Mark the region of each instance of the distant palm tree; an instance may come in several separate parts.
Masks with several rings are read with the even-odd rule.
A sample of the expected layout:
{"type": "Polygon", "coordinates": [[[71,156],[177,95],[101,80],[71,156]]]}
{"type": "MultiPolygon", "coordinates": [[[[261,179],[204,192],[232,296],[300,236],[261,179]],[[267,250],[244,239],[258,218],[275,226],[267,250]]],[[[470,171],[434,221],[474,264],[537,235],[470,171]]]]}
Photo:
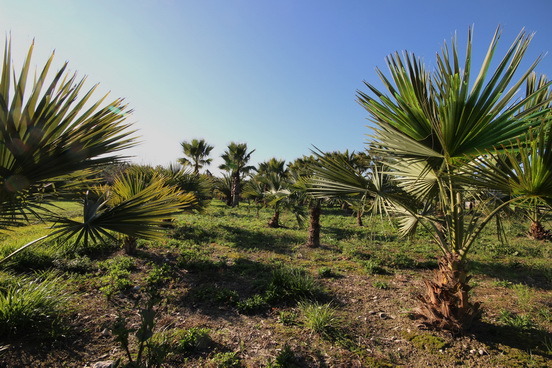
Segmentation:
{"type": "Polygon", "coordinates": [[[197,140],[196,138],[191,141],[185,141],[181,142],[182,149],[184,154],[187,158],[180,158],[178,162],[184,166],[188,165],[193,166],[193,170],[194,174],[199,174],[199,170],[205,165],[209,165],[212,161],[208,156],[214,147],[206,143],[204,139],[197,140]]]}
{"type": "Polygon", "coordinates": [[[52,77],[47,77],[54,55],[48,60],[40,73],[31,78],[29,72],[34,44],[30,48],[20,73],[16,78],[11,62],[11,43],[6,41],[0,84],[0,228],[25,223],[31,214],[37,216],[40,210],[43,214],[49,198],[83,189],[84,185],[97,170],[99,166],[116,162],[121,157],[113,154],[134,145],[135,140],[129,136],[133,133],[124,121],[130,112],[120,98],[100,107],[105,97],[96,102],[90,100],[95,86],[79,98],[85,79],[77,80],[76,74],[66,74],[67,63],[52,77]]]}
{"type": "Polygon", "coordinates": [[[221,156],[225,162],[218,167],[221,169],[229,172],[232,179],[231,205],[234,207],[239,205],[239,199],[241,191],[241,182],[242,176],[247,174],[255,168],[254,166],[249,166],[247,165],[254,150],[248,152],[248,148],[246,143],[239,143],[231,142],[228,147],[228,148],[221,156]]]}

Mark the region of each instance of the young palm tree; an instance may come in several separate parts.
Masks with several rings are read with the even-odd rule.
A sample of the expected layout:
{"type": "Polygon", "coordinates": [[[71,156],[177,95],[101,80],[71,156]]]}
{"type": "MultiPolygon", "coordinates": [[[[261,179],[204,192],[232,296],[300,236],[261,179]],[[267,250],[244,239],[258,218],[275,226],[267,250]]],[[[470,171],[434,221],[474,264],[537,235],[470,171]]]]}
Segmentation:
{"type": "Polygon", "coordinates": [[[38,215],[37,210],[44,210],[49,198],[81,187],[99,165],[112,163],[121,157],[114,154],[134,145],[134,139],[129,136],[133,133],[124,122],[129,112],[121,99],[117,99],[101,107],[105,97],[96,102],[90,100],[95,87],[79,98],[85,79],[77,80],[76,74],[70,75],[66,72],[67,63],[50,79],[48,74],[53,58],[53,54],[48,60],[42,70],[33,80],[28,80],[33,46],[31,45],[18,78],[12,69],[10,41],[6,41],[0,84],[0,227],[11,226],[25,222],[29,215],[38,215]]]}
{"type": "Polygon", "coordinates": [[[241,182],[242,176],[248,174],[255,167],[247,165],[254,150],[248,152],[247,143],[239,143],[231,142],[228,147],[228,148],[221,156],[225,162],[219,166],[220,169],[228,171],[232,179],[231,205],[234,207],[239,205],[239,199],[241,191],[241,182]]]}
{"type": "Polygon", "coordinates": [[[193,166],[193,171],[195,175],[199,174],[199,170],[205,165],[209,165],[212,161],[208,156],[214,147],[206,143],[207,142],[203,139],[198,140],[194,138],[191,142],[185,141],[181,142],[182,149],[184,154],[187,158],[180,158],[178,162],[184,166],[188,165],[193,166]]]}
{"type": "Polygon", "coordinates": [[[427,294],[420,297],[422,304],[420,312],[425,318],[427,324],[439,328],[460,331],[466,329],[480,313],[479,304],[468,302],[469,280],[466,270],[467,256],[480,232],[493,216],[510,203],[534,197],[551,196],[545,190],[552,179],[548,174],[551,169],[547,142],[551,136],[542,133],[538,146],[531,151],[530,129],[539,130],[540,119],[547,113],[548,98],[535,103],[535,99],[548,84],[527,97],[520,97],[515,93],[526,81],[538,63],[540,58],[518,77],[514,78],[532,37],[521,32],[494,71],[490,72],[490,66],[500,35],[500,29],[497,29],[478,75],[472,79],[471,58],[472,32],[469,32],[465,62],[462,68],[455,39],[450,50],[446,44],[437,58],[436,70],[429,73],[421,61],[411,53],[395,54],[387,58],[391,79],[377,71],[389,95],[366,83],[373,96],[359,91],[359,101],[376,125],[370,146],[371,153],[390,169],[388,173],[396,178],[399,186],[417,200],[407,202],[400,196],[381,192],[352,173],[337,166],[318,171],[320,177],[314,190],[323,195],[359,192],[371,192],[384,197],[388,206],[401,216],[402,231],[406,234],[420,224],[432,231],[435,242],[441,251],[438,270],[434,281],[426,280],[427,294]],[[465,197],[478,189],[483,190],[496,187],[507,197],[489,212],[479,211],[469,218],[464,212],[465,197]],[[537,164],[532,165],[531,160],[547,163],[546,174],[540,173],[538,186],[523,185],[528,181],[523,179],[537,164]],[[525,163],[515,166],[513,157],[527,150],[525,163]],[[513,169],[507,170],[499,165],[500,160],[506,161],[499,153],[506,154],[513,169]],[[516,180],[520,183],[517,189],[512,187],[516,180]]]}

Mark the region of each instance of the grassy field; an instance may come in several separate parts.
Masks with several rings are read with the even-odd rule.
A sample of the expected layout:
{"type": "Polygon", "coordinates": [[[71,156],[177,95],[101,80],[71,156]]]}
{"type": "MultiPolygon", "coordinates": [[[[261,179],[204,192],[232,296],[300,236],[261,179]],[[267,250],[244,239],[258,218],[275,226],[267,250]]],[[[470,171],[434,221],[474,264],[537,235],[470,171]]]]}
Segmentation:
{"type": "MultiPolygon", "coordinates": [[[[315,249],[303,247],[308,231],[298,227],[292,215],[282,215],[283,228],[272,229],[266,225],[272,214],[269,210],[258,211],[245,203],[233,210],[214,200],[205,213],[181,215],[162,242],[139,241],[139,253],[132,257],[123,254],[116,241],[87,248],[71,243],[46,243],[24,252],[0,272],[0,316],[3,322],[0,333],[0,367],[91,367],[95,362],[112,360],[148,362],[149,366],[186,367],[552,367],[552,244],[532,241],[525,236],[528,224],[514,218],[504,220],[508,242],[500,242],[491,223],[474,250],[471,263],[473,300],[482,302],[485,314],[468,335],[458,337],[420,328],[420,322],[412,317],[417,305],[416,296],[423,291],[423,279],[431,276],[436,264],[437,251],[428,234],[420,230],[415,239],[400,239],[389,221],[378,217],[365,220],[365,227],[357,227],[355,219],[337,208],[325,208],[322,217],[322,247],[315,249]],[[144,348],[139,359],[140,343],[141,333],[144,348]]],[[[49,232],[45,224],[33,224],[2,235],[0,246],[1,254],[49,232]]],[[[79,216],[75,208],[61,206],[71,215],[79,216]]]]}

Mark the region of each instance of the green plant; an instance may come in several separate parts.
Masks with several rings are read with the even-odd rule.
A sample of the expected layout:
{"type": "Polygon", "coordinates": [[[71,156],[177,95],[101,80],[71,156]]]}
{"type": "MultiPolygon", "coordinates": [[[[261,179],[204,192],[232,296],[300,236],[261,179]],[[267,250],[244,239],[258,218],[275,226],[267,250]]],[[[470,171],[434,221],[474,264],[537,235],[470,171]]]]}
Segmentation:
{"type": "Polygon", "coordinates": [[[11,42],[6,39],[0,84],[0,114],[3,118],[0,127],[0,172],[0,228],[26,223],[28,219],[50,213],[52,199],[63,196],[68,197],[80,190],[85,190],[90,181],[90,176],[100,165],[117,161],[120,157],[114,154],[135,144],[130,136],[133,132],[124,121],[130,112],[121,98],[101,107],[105,97],[96,102],[89,101],[96,87],[79,97],[86,79],[77,80],[76,74],[69,75],[66,62],[54,76],[48,76],[53,59],[53,53],[40,72],[33,77],[29,75],[34,44],[30,47],[18,78],[11,64],[11,42]]]}
{"type": "Polygon", "coordinates": [[[414,335],[409,337],[408,340],[412,342],[412,344],[418,348],[434,352],[436,352],[447,347],[449,345],[443,338],[430,334],[421,334],[419,335],[414,335]]]}
{"type": "Polygon", "coordinates": [[[172,334],[175,339],[176,337],[176,343],[174,347],[175,351],[182,354],[191,354],[207,349],[213,342],[209,334],[210,330],[206,328],[195,327],[185,330],[180,330],[172,334]]]}
{"type": "Polygon", "coordinates": [[[6,277],[0,284],[0,336],[23,335],[33,332],[44,335],[55,335],[56,331],[60,330],[65,303],[69,300],[69,296],[63,287],[61,278],[54,273],[46,273],[33,277],[6,277]]]}
{"type": "Polygon", "coordinates": [[[237,352],[219,352],[213,356],[212,361],[216,364],[217,368],[238,368],[242,366],[240,359],[237,352]]]}
{"type": "Polygon", "coordinates": [[[278,317],[278,321],[284,325],[292,325],[296,324],[298,316],[296,312],[292,311],[288,311],[282,310],[284,311],[280,311],[278,317]]]}
{"type": "Polygon", "coordinates": [[[530,287],[524,284],[515,284],[512,288],[516,294],[517,298],[517,302],[520,307],[521,308],[526,311],[530,311],[532,304],[532,297],[533,293],[530,287]]]}
{"type": "Polygon", "coordinates": [[[146,282],[148,286],[153,287],[160,286],[168,282],[172,277],[171,267],[167,264],[164,264],[160,266],[154,264],[153,267],[147,275],[146,278],[146,282]]]}
{"type": "Polygon", "coordinates": [[[340,322],[340,318],[337,315],[337,311],[330,303],[324,304],[320,304],[316,302],[300,302],[298,305],[299,309],[303,315],[305,326],[314,332],[325,336],[329,336],[333,335],[340,322]]]}
{"type": "Polygon", "coordinates": [[[384,281],[377,280],[372,283],[372,284],[375,288],[379,289],[386,290],[390,289],[390,287],[388,283],[384,281]]]}
{"type": "Polygon", "coordinates": [[[131,272],[135,267],[134,261],[131,257],[125,256],[118,256],[100,263],[98,265],[100,269],[106,271],[105,275],[101,277],[100,281],[103,286],[100,287],[100,291],[104,293],[109,300],[114,293],[124,290],[132,286],[132,282],[130,279],[131,272]]]}
{"type": "Polygon", "coordinates": [[[259,312],[264,310],[268,308],[268,304],[264,295],[256,294],[251,297],[242,301],[237,302],[236,306],[238,310],[242,313],[247,314],[251,314],[259,312]]]}
{"type": "Polygon", "coordinates": [[[385,269],[381,267],[381,262],[377,259],[370,259],[368,260],[363,262],[364,267],[367,273],[371,275],[378,274],[384,274],[386,273],[385,269]]]}
{"type": "Polygon", "coordinates": [[[524,329],[531,329],[535,327],[534,323],[531,319],[529,315],[519,315],[509,311],[505,310],[501,310],[501,311],[498,317],[499,321],[508,326],[524,329]]]}
{"type": "Polygon", "coordinates": [[[274,360],[274,361],[270,360],[267,364],[267,368],[299,368],[300,365],[296,358],[295,354],[289,345],[285,344],[283,348],[279,351],[274,360]]]}
{"type": "MultiPolygon", "coordinates": [[[[159,302],[158,296],[151,293],[144,307],[140,309],[140,324],[138,329],[128,327],[128,321],[120,314],[111,329],[116,341],[120,344],[127,356],[128,362],[124,367],[133,368],[140,368],[159,367],[164,361],[169,351],[166,337],[158,335],[157,339],[154,339],[154,330],[156,322],[157,313],[153,307],[159,302]],[[136,341],[136,353],[132,354],[131,337],[132,335],[136,341]]],[[[120,366],[121,359],[116,362],[115,366],[120,366]]]]}
{"type": "Polygon", "coordinates": [[[283,266],[274,270],[272,274],[272,279],[268,289],[269,299],[275,299],[285,301],[297,301],[303,299],[315,299],[321,297],[324,293],[322,288],[311,275],[304,270],[297,268],[283,266]]]}

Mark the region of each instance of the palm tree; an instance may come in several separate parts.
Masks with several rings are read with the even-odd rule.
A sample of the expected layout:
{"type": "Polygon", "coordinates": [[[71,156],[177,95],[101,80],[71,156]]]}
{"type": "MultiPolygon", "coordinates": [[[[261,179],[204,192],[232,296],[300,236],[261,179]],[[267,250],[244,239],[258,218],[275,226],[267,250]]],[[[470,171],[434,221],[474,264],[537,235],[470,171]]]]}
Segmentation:
{"type": "Polygon", "coordinates": [[[248,148],[246,143],[239,143],[231,142],[228,147],[228,148],[221,156],[225,162],[219,166],[220,169],[228,171],[232,179],[231,205],[234,207],[239,205],[239,199],[241,191],[241,182],[242,176],[248,174],[255,167],[247,165],[254,150],[248,152],[248,148]]]}
{"type": "Polygon", "coordinates": [[[178,162],[184,166],[189,165],[193,166],[193,171],[195,175],[199,174],[199,170],[205,165],[209,165],[212,161],[208,156],[214,147],[206,143],[207,142],[203,139],[198,140],[194,138],[191,142],[185,141],[181,142],[182,149],[184,154],[187,158],[180,158],[178,162]]]}
{"type": "Polygon", "coordinates": [[[44,211],[51,198],[82,188],[97,170],[99,166],[115,162],[121,158],[116,153],[135,144],[130,125],[124,122],[130,111],[120,98],[102,106],[105,97],[95,102],[90,100],[96,86],[79,98],[85,79],[77,80],[76,74],[68,75],[67,63],[51,78],[48,74],[53,58],[53,53],[39,74],[29,82],[29,71],[34,44],[30,47],[18,78],[12,69],[11,58],[11,43],[6,41],[0,84],[0,228],[25,223],[31,215],[38,216],[38,210],[44,211]]]}
{"type": "Polygon", "coordinates": [[[428,72],[421,60],[406,51],[402,56],[397,53],[386,58],[392,79],[377,71],[389,95],[366,83],[373,96],[359,91],[359,102],[367,111],[376,126],[369,147],[372,155],[389,169],[387,173],[395,178],[398,185],[417,201],[405,201],[403,197],[379,191],[352,173],[337,166],[319,170],[315,191],[320,195],[337,195],[345,193],[367,193],[384,196],[388,208],[400,216],[400,224],[403,234],[411,232],[420,224],[430,230],[441,254],[435,280],[426,280],[426,295],[420,297],[421,303],[420,312],[429,326],[456,331],[467,329],[480,314],[479,304],[468,302],[469,278],[466,271],[467,255],[484,226],[502,209],[514,202],[536,197],[550,197],[551,165],[550,138],[540,126],[539,118],[545,116],[550,97],[535,103],[535,99],[549,84],[544,85],[533,94],[521,98],[515,93],[526,81],[540,60],[540,56],[520,77],[514,78],[533,35],[521,32],[494,71],[488,72],[501,32],[498,28],[489,47],[486,57],[476,79],[472,78],[471,69],[472,31],[469,31],[465,62],[462,69],[455,38],[450,52],[447,43],[437,58],[436,71],[428,72]],[[465,197],[477,190],[489,189],[501,190],[505,197],[490,212],[478,211],[468,218],[464,211],[465,197]],[[539,180],[536,186],[527,185],[527,176],[536,165],[530,160],[549,165],[532,180],[539,180]],[[526,152],[524,164],[514,166],[515,156],[526,152]],[[532,129],[538,132],[539,139],[531,144],[532,129]],[[506,160],[513,169],[506,170],[506,160]]]}
{"type": "Polygon", "coordinates": [[[184,193],[174,186],[167,185],[165,179],[156,174],[150,175],[142,169],[132,169],[116,177],[113,186],[108,185],[92,187],[87,192],[83,201],[83,212],[82,219],[73,219],[60,217],[53,215],[47,218],[55,223],[51,233],[22,246],[1,260],[0,264],[7,261],[17,254],[31,246],[49,237],[68,239],[72,239],[76,245],[82,240],[85,246],[91,242],[101,242],[109,238],[114,239],[113,233],[124,235],[123,246],[126,253],[131,255],[136,251],[137,238],[150,239],[161,239],[164,234],[163,230],[166,224],[165,220],[182,211],[197,208],[198,204],[195,196],[191,193],[184,193]]]}

